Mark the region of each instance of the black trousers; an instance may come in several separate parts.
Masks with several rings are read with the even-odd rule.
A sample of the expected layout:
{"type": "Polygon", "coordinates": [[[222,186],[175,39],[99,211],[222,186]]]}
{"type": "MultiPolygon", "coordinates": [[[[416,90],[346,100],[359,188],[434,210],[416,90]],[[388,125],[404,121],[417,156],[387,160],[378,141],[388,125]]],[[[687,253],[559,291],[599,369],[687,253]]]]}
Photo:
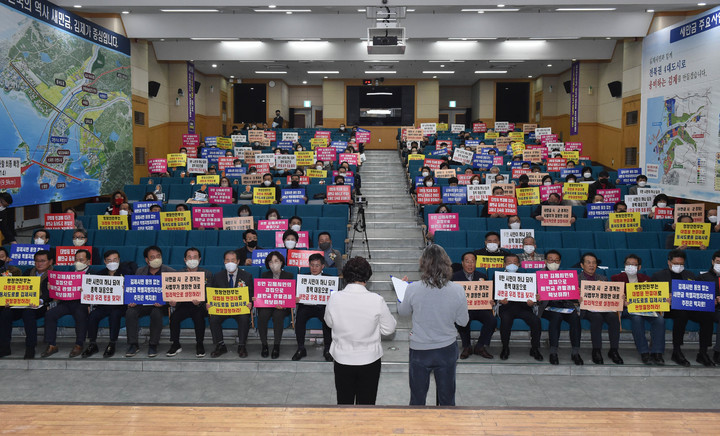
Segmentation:
{"type": "Polygon", "coordinates": [[[620,320],[617,312],[598,312],[584,311],[584,318],[590,321],[591,325],[591,340],[593,349],[602,349],[602,328],[603,324],[608,324],[608,335],[611,349],[616,349],[619,347],[620,327],[620,320]]]}
{"type": "Polygon", "coordinates": [[[318,318],[322,324],[324,343],[324,352],[328,351],[332,342],[332,335],[331,330],[324,321],[325,310],[326,306],[324,305],[315,305],[297,304],[295,324],[295,331],[297,343],[299,348],[304,348],[304,345],[306,333],[306,323],[312,318],[318,318]]]}
{"type": "Polygon", "coordinates": [[[217,345],[224,341],[222,325],[225,320],[234,318],[238,325],[238,331],[239,345],[243,346],[246,345],[250,327],[250,314],[244,315],[210,315],[209,320],[210,328],[214,345],[217,345]]]}
{"type": "Polygon", "coordinates": [[[713,324],[714,320],[715,312],[707,312],[683,310],[671,310],[669,316],[673,321],[673,348],[678,348],[683,345],[684,335],[688,321],[691,320],[699,324],[699,343],[700,349],[705,349],[712,345],[713,324]]]}
{"type": "Polygon", "coordinates": [[[83,346],[87,330],[88,306],[81,303],[80,300],[71,300],[69,301],[59,301],[56,306],[48,310],[45,316],[45,329],[44,338],[46,343],[50,345],[56,345],[57,331],[57,323],[60,318],[65,315],[71,315],[75,322],[76,339],[75,344],[83,346]]]}
{"type": "Polygon", "coordinates": [[[125,305],[98,305],[93,308],[88,317],[87,328],[89,342],[96,342],[98,334],[99,324],[106,316],[109,320],[109,330],[110,342],[117,342],[121,325],[121,319],[125,311],[125,305]]]}
{"type": "Polygon", "coordinates": [[[381,369],[381,358],[374,362],[366,365],[344,365],[335,361],[334,365],[335,383],[337,394],[337,399],[338,405],[375,405],[381,369]]]}
{"type": "Polygon", "coordinates": [[[549,321],[549,326],[548,330],[550,347],[558,348],[561,329],[561,325],[564,320],[569,326],[569,333],[571,345],[574,348],[580,348],[581,332],[581,319],[577,311],[567,314],[544,310],[542,317],[549,321]]]}
{"type": "Polygon", "coordinates": [[[157,307],[153,305],[144,306],[138,305],[134,307],[128,307],[125,314],[126,322],[127,340],[128,344],[139,344],[139,318],[145,316],[150,316],[150,337],[149,344],[156,346],[159,344],[163,323],[163,317],[167,310],[165,306],[157,307]]]}
{"type": "Polygon", "coordinates": [[[258,328],[261,341],[262,344],[267,344],[268,323],[271,318],[273,322],[274,338],[274,345],[280,345],[284,328],[284,318],[290,314],[289,309],[265,308],[257,308],[258,318],[258,328]]]}
{"type": "Polygon", "coordinates": [[[465,326],[460,326],[456,324],[456,326],[461,338],[463,348],[471,346],[471,321],[475,320],[481,322],[482,324],[481,332],[476,346],[480,347],[485,346],[489,346],[492,336],[497,326],[497,319],[494,315],[492,310],[469,310],[469,323],[465,326]]]}
{"type": "Polygon", "coordinates": [[[175,309],[171,314],[169,323],[170,331],[170,338],[172,343],[179,343],[180,335],[180,323],[184,320],[190,317],[193,321],[196,339],[196,343],[202,343],[204,339],[206,326],[205,325],[205,318],[206,310],[203,303],[197,306],[190,302],[181,302],[176,304],[175,309]]]}
{"type": "Polygon", "coordinates": [[[521,319],[529,326],[531,333],[531,347],[536,348],[540,348],[541,323],[540,318],[533,312],[533,308],[524,302],[511,302],[500,307],[499,312],[501,323],[500,330],[501,336],[501,340],[503,347],[508,347],[509,343],[512,326],[515,319],[521,319]]]}
{"type": "Polygon", "coordinates": [[[27,348],[35,348],[37,344],[37,319],[42,318],[46,312],[46,306],[38,309],[13,309],[4,307],[0,307],[0,351],[10,351],[10,347],[12,334],[12,322],[22,319],[26,336],[25,343],[27,348]]]}

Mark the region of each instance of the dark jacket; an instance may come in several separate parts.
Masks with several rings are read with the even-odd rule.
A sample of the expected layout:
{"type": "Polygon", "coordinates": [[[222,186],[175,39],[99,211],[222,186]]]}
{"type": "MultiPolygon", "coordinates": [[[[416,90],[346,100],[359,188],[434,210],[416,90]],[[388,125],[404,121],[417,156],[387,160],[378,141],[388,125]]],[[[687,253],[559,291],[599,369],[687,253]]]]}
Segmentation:
{"type": "MultiPolygon", "coordinates": [[[[41,306],[48,306],[51,300],[49,295],[48,282],[48,271],[53,270],[52,265],[49,270],[42,274],[41,278],[40,287],[40,298],[42,302],[41,306]]],[[[36,269],[37,268],[33,267],[24,274],[25,276],[34,277],[36,276],[36,269]]]]}
{"type": "MultiPolygon", "coordinates": [[[[611,276],[611,281],[629,283],[628,277],[626,273],[624,272],[611,276]]],[[[637,277],[637,281],[640,282],[646,282],[650,281],[650,277],[644,274],[638,272],[637,277]]]]}
{"type": "MultiPolygon", "coordinates": [[[[465,274],[464,270],[460,270],[453,273],[451,280],[454,281],[468,281],[465,274]]],[[[474,270],[473,275],[472,281],[487,280],[487,276],[481,272],[474,270]]]]}
{"type": "MultiPolygon", "coordinates": [[[[251,274],[244,270],[238,268],[236,275],[237,282],[235,286],[242,287],[248,287],[250,302],[254,296],[254,280],[251,274]]],[[[226,288],[229,286],[228,279],[228,273],[225,269],[213,274],[211,287],[226,288]]]]}
{"type": "MultiPolygon", "coordinates": [[[[294,279],[295,277],[293,274],[283,270],[280,275],[280,279],[294,279]]],[[[272,279],[273,277],[272,271],[266,271],[261,274],[261,278],[266,278],[272,279]]]]}

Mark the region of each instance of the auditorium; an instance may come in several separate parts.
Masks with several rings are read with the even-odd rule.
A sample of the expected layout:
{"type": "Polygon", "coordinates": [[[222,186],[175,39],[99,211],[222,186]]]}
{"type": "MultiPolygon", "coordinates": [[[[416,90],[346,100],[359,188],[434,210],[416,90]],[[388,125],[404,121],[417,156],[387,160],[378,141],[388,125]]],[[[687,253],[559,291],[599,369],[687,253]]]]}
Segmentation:
{"type": "Polygon", "coordinates": [[[17,434],[467,434],[715,433],[720,423],[720,77],[720,61],[711,48],[720,46],[720,4],[685,0],[531,1],[511,5],[481,0],[381,0],[368,3],[333,0],[0,0],[0,426],[0,432],[17,434]]]}

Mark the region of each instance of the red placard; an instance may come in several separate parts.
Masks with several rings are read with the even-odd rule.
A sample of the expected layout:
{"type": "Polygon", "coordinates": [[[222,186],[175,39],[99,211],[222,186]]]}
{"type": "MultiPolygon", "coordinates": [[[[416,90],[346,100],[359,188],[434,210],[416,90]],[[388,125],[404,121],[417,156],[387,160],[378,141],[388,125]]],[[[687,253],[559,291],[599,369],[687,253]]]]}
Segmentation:
{"type": "MultiPolygon", "coordinates": [[[[309,248],[309,235],[308,231],[298,231],[298,240],[295,248],[301,249],[305,249],[309,248]]],[[[277,231],[275,234],[275,248],[284,248],[283,237],[284,231],[277,231]]]]}
{"type": "Polygon", "coordinates": [[[514,168],[513,170],[512,168],[512,173],[511,178],[516,179],[518,179],[521,175],[525,174],[529,174],[532,170],[529,168],[514,168]]]}
{"type": "Polygon", "coordinates": [[[487,205],[489,214],[500,213],[504,214],[508,216],[517,215],[517,203],[516,198],[512,197],[504,196],[490,196],[487,205]]]}
{"type": "Polygon", "coordinates": [[[208,187],[209,197],[209,202],[219,204],[230,204],[233,200],[232,193],[233,187],[208,187]]]}
{"type": "Polygon", "coordinates": [[[283,231],[288,229],[288,219],[279,219],[277,220],[258,220],[258,226],[257,230],[283,230],[283,231]]]}
{"type": "Polygon", "coordinates": [[[325,162],[335,162],[337,159],[337,155],[336,151],[334,147],[318,147],[315,149],[316,155],[316,159],[325,162]]]}
{"type": "Polygon", "coordinates": [[[233,167],[235,163],[233,163],[236,158],[233,156],[224,156],[218,158],[218,168],[220,171],[224,170],[229,167],[233,167]]]}
{"type": "Polygon", "coordinates": [[[656,207],[654,213],[653,218],[656,219],[674,219],[674,212],[673,208],[667,207],[664,208],[656,207]]]}
{"type": "Polygon", "coordinates": [[[270,140],[271,141],[276,141],[277,136],[277,132],[274,130],[265,130],[264,132],[264,136],[265,138],[270,140]]]}
{"type": "Polygon", "coordinates": [[[44,228],[49,230],[54,229],[67,230],[75,228],[74,216],[70,213],[59,213],[55,214],[45,214],[45,221],[44,228]]]}
{"type": "Polygon", "coordinates": [[[329,131],[316,131],[314,137],[315,138],[324,138],[328,140],[328,143],[331,139],[331,132],[329,131]]]}
{"type": "Polygon", "coordinates": [[[550,158],[548,159],[547,160],[547,171],[552,172],[558,172],[567,167],[567,160],[564,158],[550,158]]]}
{"type": "Polygon", "coordinates": [[[167,172],[167,158],[158,158],[156,159],[148,159],[148,169],[150,174],[157,173],[163,173],[167,172]]]}
{"type": "Polygon", "coordinates": [[[473,132],[476,133],[483,133],[487,131],[487,125],[484,123],[473,123],[473,132]]]}
{"type": "Polygon", "coordinates": [[[197,148],[199,145],[200,140],[198,134],[183,134],[182,137],[182,141],[183,147],[187,147],[191,146],[197,148]]]}
{"type": "Polygon", "coordinates": [[[340,153],[338,157],[338,161],[341,162],[346,162],[350,165],[357,165],[358,163],[358,155],[355,153],[340,153]]]}
{"type": "Polygon", "coordinates": [[[319,254],[324,255],[323,251],[305,250],[289,250],[288,253],[287,265],[290,266],[305,267],[309,267],[309,257],[314,254],[319,254]]]}
{"type": "Polygon", "coordinates": [[[508,125],[508,131],[510,132],[514,131],[515,127],[515,123],[511,122],[509,122],[508,125]]]}
{"type": "Polygon", "coordinates": [[[434,159],[426,158],[423,165],[428,167],[432,170],[438,170],[444,161],[440,159],[434,159]]]}
{"type": "Polygon", "coordinates": [[[71,272],[49,271],[48,274],[48,287],[50,298],[56,300],[81,300],[82,277],[85,272],[71,272]]]}
{"type": "Polygon", "coordinates": [[[326,195],[327,203],[349,203],[351,200],[351,185],[326,185],[326,195]]]}
{"type": "Polygon", "coordinates": [[[271,164],[267,163],[256,164],[258,163],[250,165],[250,167],[255,167],[257,171],[257,173],[262,175],[270,172],[270,165],[271,164]]]}
{"type": "Polygon", "coordinates": [[[355,134],[356,142],[361,143],[366,143],[371,141],[371,131],[363,129],[358,129],[355,134]]]}
{"type": "Polygon", "coordinates": [[[598,189],[596,194],[602,195],[605,203],[616,203],[620,201],[621,194],[620,193],[620,189],[598,189]]]}
{"type": "Polygon", "coordinates": [[[193,227],[198,228],[223,228],[223,211],[221,207],[194,207],[192,210],[193,227]]]}
{"type": "Polygon", "coordinates": [[[442,203],[442,195],[440,187],[418,187],[416,191],[417,193],[417,200],[418,204],[438,204],[442,203]]]}
{"type": "Polygon", "coordinates": [[[187,153],[187,157],[196,158],[197,156],[197,146],[184,146],[186,149],[187,153]]]}
{"type": "Polygon", "coordinates": [[[74,265],[75,259],[75,253],[79,250],[83,249],[86,250],[92,254],[92,246],[57,246],[56,249],[56,255],[55,264],[59,266],[65,266],[74,265]]]}
{"type": "MultiPolygon", "coordinates": [[[[302,185],[309,185],[310,183],[310,178],[307,176],[299,176],[299,184],[302,185]]],[[[291,184],[292,180],[291,179],[292,176],[287,176],[287,184],[291,184]]]]}

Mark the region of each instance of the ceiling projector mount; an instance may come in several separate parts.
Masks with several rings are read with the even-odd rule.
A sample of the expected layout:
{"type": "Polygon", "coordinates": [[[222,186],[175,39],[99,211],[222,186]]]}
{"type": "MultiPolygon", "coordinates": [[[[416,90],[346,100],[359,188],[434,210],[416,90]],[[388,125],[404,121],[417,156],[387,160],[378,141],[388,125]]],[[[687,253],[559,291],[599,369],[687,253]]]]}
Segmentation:
{"type": "MultiPolygon", "coordinates": [[[[394,7],[382,6],[380,7],[366,7],[366,17],[375,21],[375,27],[368,28],[368,33],[367,38],[368,44],[367,48],[368,54],[404,54],[406,38],[405,35],[405,28],[399,26],[399,20],[406,18],[406,7],[394,7]]],[[[387,5],[387,0],[383,0],[383,4],[387,5]]]]}

